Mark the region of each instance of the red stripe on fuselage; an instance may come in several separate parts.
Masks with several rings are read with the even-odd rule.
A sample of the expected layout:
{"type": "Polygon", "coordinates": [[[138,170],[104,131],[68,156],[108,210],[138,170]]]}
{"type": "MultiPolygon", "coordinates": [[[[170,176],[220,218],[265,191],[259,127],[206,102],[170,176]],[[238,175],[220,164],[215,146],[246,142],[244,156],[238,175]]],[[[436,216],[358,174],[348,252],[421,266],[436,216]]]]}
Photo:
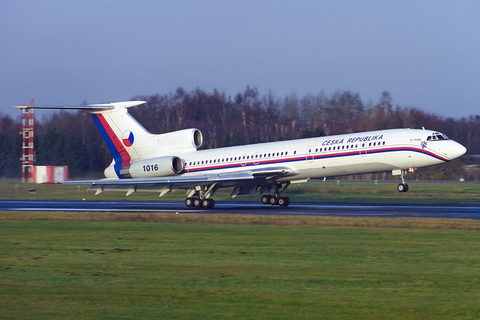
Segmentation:
{"type": "Polygon", "coordinates": [[[239,162],[227,164],[221,164],[199,167],[189,168],[184,171],[187,172],[198,172],[221,169],[225,169],[239,167],[247,167],[255,165],[260,165],[278,163],[285,163],[299,161],[307,161],[307,156],[312,158],[308,161],[332,158],[351,156],[356,156],[380,153],[403,151],[410,151],[422,153],[443,161],[449,162],[449,160],[430,151],[414,147],[410,147],[391,147],[371,149],[365,149],[350,151],[344,151],[336,153],[314,153],[293,157],[275,159],[250,161],[246,162],[239,162]]]}
{"type": "Polygon", "coordinates": [[[122,160],[122,168],[130,164],[131,157],[120,140],[115,133],[102,114],[98,114],[97,116],[102,125],[109,137],[112,143],[120,156],[122,160]]]}

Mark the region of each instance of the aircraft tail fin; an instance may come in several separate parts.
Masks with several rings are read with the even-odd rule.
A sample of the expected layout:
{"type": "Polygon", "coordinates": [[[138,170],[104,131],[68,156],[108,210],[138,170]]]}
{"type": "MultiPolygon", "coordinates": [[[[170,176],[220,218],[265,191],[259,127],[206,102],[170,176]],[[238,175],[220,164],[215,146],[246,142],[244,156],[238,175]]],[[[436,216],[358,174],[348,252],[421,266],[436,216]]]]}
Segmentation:
{"type": "Polygon", "coordinates": [[[121,172],[125,172],[125,168],[140,160],[168,156],[177,156],[183,153],[195,151],[200,148],[203,142],[203,137],[200,130],[194,128],[181,130],[162,134],[153,134],[149,132],[128,113],[128,108],[139,105],[144,104],[146,101],[128,101],[103,104],[95,104],[83,106],[37,106],[31,107],[21,106],[16,108],[50,109],[71,110],[77,110],[89,113],[92,117],[113,158],[113,162],[105,171],[106,178],[113,178],[117,177],[121,179],[127,177],[121,172]]]}
{"type": "Polygon", "coordinates": [[[119,171],[136,160],[138,160],[152,152],[152,134],[145,129],[128,113],[128,108],[145,103],[144,101],[129,101],[107,104],[100,104],[88,106],[102,111],[93,111],[83,110],[90,113],[109,150],[113,157],[114,163],[114,170],[119,178],[123,178],[119,171]]]}

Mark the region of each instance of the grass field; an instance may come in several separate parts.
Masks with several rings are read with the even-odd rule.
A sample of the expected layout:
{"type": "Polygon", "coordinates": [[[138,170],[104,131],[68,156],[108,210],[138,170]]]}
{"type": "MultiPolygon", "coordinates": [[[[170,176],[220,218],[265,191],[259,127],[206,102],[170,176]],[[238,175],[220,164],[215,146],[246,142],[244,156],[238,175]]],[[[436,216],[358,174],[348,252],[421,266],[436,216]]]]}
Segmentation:
{"type": "MultiPolygon", "coordinates": [[[[480,221],[445,219],[401,219],[223,215],[148,213],[0,212],[0,319],[480,319],[480,221]]],[[[290,197],[298,201],[353,202],[376,202],[479,203],[479,188],[476,184],[446,185],[412,185],[408,194],[398,194],[394,185],[312,184],[290,190],[290,197]]],[[[124,193],[106,193],[97,197],[74,186],[46,185],[0,184],[0,197],[6,199],[96,199],[100,200],[125,199],[124,193]]],[[[139,193],[127,198],[134,200],[152,200],[158,197],[152,193],[139,193]]],[[[184,199],[183,192],[164,197],[168,200],[184,199]]],[[[228,193],[218,193],[215,198],[228,200],[228,193]]]]}
{"type": "Polygon", "coordinates": [[[214,224],[202,223],[155,223],[119,222],[52,221],[31,220],[27,221],[1,221],[0,226],[0,319],[309,319],[480,319],[480,240],[477,231],[388,228],[214,224]]]}

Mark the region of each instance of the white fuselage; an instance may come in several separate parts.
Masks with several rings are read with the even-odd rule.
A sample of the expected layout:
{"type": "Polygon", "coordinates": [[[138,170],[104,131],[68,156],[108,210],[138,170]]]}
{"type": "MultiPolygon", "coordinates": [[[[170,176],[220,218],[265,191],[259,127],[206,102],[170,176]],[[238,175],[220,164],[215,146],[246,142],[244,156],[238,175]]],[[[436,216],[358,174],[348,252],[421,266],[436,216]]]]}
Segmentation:
{"type": "Polygon", "coordinates": [[[465,153],[465,147],[452,140],[426,141],[435,131],[425,130],[403,129],[377,131],[277,142],[195,151],[179,155],[185,162],[185,168],[184,175],[195,175],[234,172],[238,170],[283,167],[287,167],[295,173],[294,177],[286,177],[282,180],[300,180],[304,179],[375,172],[424,167],[449,161],[465,153]]]}

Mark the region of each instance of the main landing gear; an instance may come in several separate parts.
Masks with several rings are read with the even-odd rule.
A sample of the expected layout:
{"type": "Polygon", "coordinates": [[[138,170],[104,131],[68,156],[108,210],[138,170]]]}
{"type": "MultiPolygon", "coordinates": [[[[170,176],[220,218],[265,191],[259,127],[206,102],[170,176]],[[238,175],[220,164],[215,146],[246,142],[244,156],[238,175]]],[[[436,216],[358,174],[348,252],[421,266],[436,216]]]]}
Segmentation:
{"type": "Polygon", "coordinates": [[[288,187],[290,184],[288,181],[282,190],[282,185],[283,184],[279,183],[275,186],[275,195],[273,196],[267,195],[263,195],[261,198],[261,203],[265,205],[270,204],[270,205],[289,206],[291,200],[287,197],[281,197],[281,192],[285,191],[288,187]]]}
{"type": "Polygon", "coordinates": [[[400,192],[407,192],[409,190],[409,186],[408,185],[405,181],[404,176],[406,174],[405,170],[401,170],[401,174],[400,174],[402,181],[399,185],[398,183],[397,190],[400,192]]]}
{"type": "Polygon", "coordinates": [[[290,199],[287,197],[279,197],[267,195],[263,195],[261,198],[261,200],[262,204],[267,205],[267,204],[283,206],[288,206],[290,203],[290,199]]]}
{"type": "Polygon", "coordinates": [[[214,199],[209,198],[207,199],[203,199],[203,200],[199,198],[190,197],[185,200],[185,205],[188,207],[200,208],[205,209],[210,209],[214,207],[215,206],[215,202],[214,199]]]}
{"type": "Polygon", "coordinates": [[[188,207],[202,209],[212,209],[215,205],[215,201],[211,197],[215,192],[218,188],[216,183],[210,184],[212,185],[197,186],[194,188],[187,190],[185,204],[188,207]]]}

